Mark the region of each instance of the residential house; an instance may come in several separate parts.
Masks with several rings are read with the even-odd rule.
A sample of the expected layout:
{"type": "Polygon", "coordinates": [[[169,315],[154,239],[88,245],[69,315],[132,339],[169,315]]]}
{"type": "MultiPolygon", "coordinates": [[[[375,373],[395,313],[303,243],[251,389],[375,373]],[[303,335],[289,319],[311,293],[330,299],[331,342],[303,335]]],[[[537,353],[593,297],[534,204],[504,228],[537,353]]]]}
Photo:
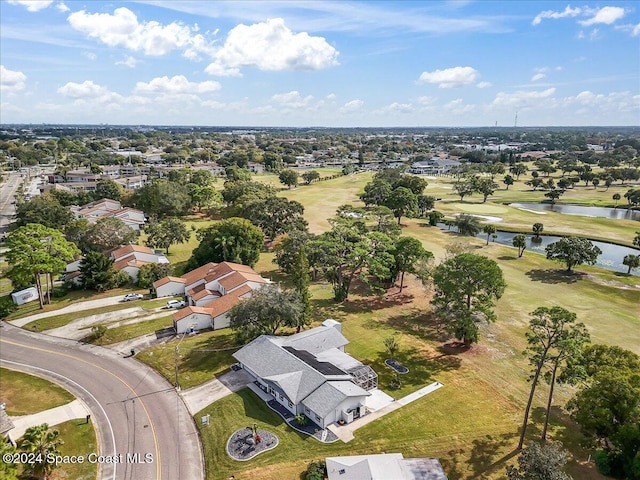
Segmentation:
{"type": "Polygon", "coordinates": [[[412,164],[408,171],[413,174],[442,175],[449,173],[453,168],[458,167],[461,163],[455,160],[439,158],[440,157],[434,157],[426,161],[419,161],[412,164]]]}
{"type": "Polygon", "coordinates": [[[9,437],[9,432],[15,427],[11,419],[5,409],[6,405],[3,401],[0,405],[0,441],[6,441],[9,437]]]}
{"type": "Polygon", "coordinates": [[[432,458],[404,458],[401,453],[394,453],[386,454],[382,454],[330,457],[325,460],[329,480],[423,480],[448,480],[438,459],[432,458]]]}
{"type": "MultiPolygon", "coordinates": [[[[103,253],[114,261],[113,268],[118,271],[123,271],[129,275],[133,282],[137,282],[140,267],[146,264],[156,263],[161,264],[166,264],[170,263],[164,253],[144,246],[128,244],[117,247],[103,253]]],[[[82,258],[68,264],[65,269],[64,280],[78,285],[81,283],[81,273],[79,270],[82,258]]]]}
{"type": "Polygon", "coordinates": [[[135,283],[138,278],[139,268],[144,265],[153,263],[162,264],[166,264],[170,263],[166,256],[160,251],[154,250],[148,247],[130,244],[128,245],[120,246],[107,252],[107,255],[114,260],[113,268],[119,271],[125,271],[135,283]]]}
{"type": "Polygon", "coordinates": [[[96,223],[99,219],[111,217],[118,218],[131,228],[138,231],[144,227],[146,220],[144,213],[140,210],[124,207],[117,201],[109,199],[102,199],[80,206],[70,206],[71,210],[77,218],[85,218],[91,223],[96,223]]]}
{"type": "Polygon", "coordinates": [[[257,386],[294,415],[303,414],[322,429],[336,422],[348,423],[364,415],[366,411],[366,399],[371,395],[368,391],[377,388],[377,374],[369,367],[344,352],[344,346],[350,342],[342,335],[340,322],[328,319],[319,327],[288,336],[274,336],[262,335],[233,354],[239,364],[255,381],[257,386]]]}
{"type": "Polygon", "coordinates": [[[250,297],[253,291],[270,282],[262,277],[249,266],[230,262],[217,263],[209,263],[186,273],[181,277],[166,277],[157,281],[153,285],[157,297],[184,295],[187,305],[173,315],[176,333],[184,333],[189,331],[210,328],[215,330],[229,327],[228,311],[239,301],[250,297]]]}

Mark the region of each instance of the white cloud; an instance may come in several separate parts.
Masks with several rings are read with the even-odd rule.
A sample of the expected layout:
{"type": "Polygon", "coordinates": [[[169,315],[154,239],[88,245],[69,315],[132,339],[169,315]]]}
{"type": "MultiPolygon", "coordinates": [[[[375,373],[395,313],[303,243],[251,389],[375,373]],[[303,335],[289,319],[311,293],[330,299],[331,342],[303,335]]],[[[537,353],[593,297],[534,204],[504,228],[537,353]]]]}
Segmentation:
{"type": "Polygon", "coordinates": [[[448,88],[459,87],[473,83],[478,78],[479,74],[474,68],[467,66],[466,67],[456,66],[456,67],[440,70],[436,70],[432,72],[424,72],[420,75],[419,82],[424,83],[438,84],[439,88],[448,88]]]}
{"type": "Polygon", "coordinates": [[[0,91],[18,91],[24,88],[27,77],[25,74],[19,71],[14,71],[6,69],[4,65],[0,65],[0,91]]]}
{"type": "MultiPolygon", "coordinates": [[[[248,66],[254,66],[261,70],[273,71],[288,70],[318,70],[338,65],[337,59],[339,52],[326,41],[324,37],[312,36],[305,32],[294,33],[286,26],[282,18],[274,18],[262,23],[257,23],[249,26],[241,24],[232,29],[229,33],[224,44],[215,54],[216,64],[225,68],[236,68],[248,66]]],[[[214,70],[219,68],[208,66],[214,70]]]]}
{"type": "Polygon", "coordinates": [[[20,5],[26,7],[28,11],[32,12],[36,12],[46,8],[53,3],[53,0],[8,0],[8,4],[20,5]]]}
{"type": "Polygon", "coordinates": [[[546,78],[546,74],[542,73],[538,73],[534,75],[533,75],[530,81],[534,82],[542,79],[546,78]]]}
{"type": "Polygon", "coordinates": [[[340,112],[345,113],[346,113],[354,112],[360,109],[364,104],[365,103],[361,100],[359,99],[355,99],[345,103],[340,109],[340,112]]]}
{"type": "Polygon", "coordinates": [[[92,80],[87,80],[82,83],[69,82],[58,89],[58,93],[71,98],[95,98],[109,93],[109,91],[106,87],[95,84],[92,80]]]}
{"type": "Polygon", "coordinates": [[[336,99],[336,95],[333,93],[329,94],[325,97],[325,98],[329,100],[334,100],[336,99]]]}
{"type": "Polygon", "coordinates": [[[298,91],[289,91],[291,92],[280,94],[276,94],[271,97],[271,100],[280,105],[284,107],[295,108],[307,107],[313,98],[313,96],[309,95],[303,98],[298,91]]]}
{"type": "Polygon", "coordinates": [[[68,21],[73,28],[112,47],[119,46],[135,51],[141,51],[150,56],[161,56],[175,50],[182,50],[184,56],[190,59],[196,59],[199,53],[213,54],[213,46],[200,34],[193,34],[198,30],[198,26],[190,27],[174,21],[166,26],[154,21],[140,23],[134,13],[123,6],[114,10],[114,14],[104,13],[89,14],[83,10],[69,14],[68,21]]]}
{"type": "Polygon", "coordinates": [[[437,98],[428,96],[421,96],[416,99],[417,103],[423,106],[427,106],[432,105],[437,101],[437,98]]]}
{"type": "Polygon", "coordinates": [[[205,68],[205,72],[209,74],[214,76],[233,77],[241,77],[242,75],[238,68],[228,68],[220,64],[216,63],[211,63],[205,68]]]}
{"type": "Polygon", "coordinates": [[[70,11],[70,9],[66,4],[61,1],[62,2],[60,2],[56,4],[56,9],[57,7],[58,11],[65,13],[65,12],[70,11]]]}
{"type": "Polygon", "coordinates": [[[492,87],[493,85],[492,83],[484,81],[480,82],[476,85],[476,87],[481,89],[488,88],[492,87]]]}
{"type": "Polygon", "coordinates": [[[149,83],[141,82],[136,83],[135,92],[142,94],[183,94],[208,93],[219,90],[221,87],[219,83],[214,81],[194,82],[189,82],[187,78],[182,75],[177,75],[170,78],[166,76],[153,78],[149,83]]]}
{"type": "Polygon", "coordinates": [[[414,106],[410,103],[404,103],[394,102],[386,107],[386,110],[390,112],[396,113],[410,113],[414,111],[414,106]]]}
{"type": "Polygon", "coordinates": [[[523,107],[535,105],[541,100],[549,98],[553,96],[556,90],[555,88],[550,88],[540,91],[518,91],[511,93],[499,92],[491,104],[495,106],[514,107],[523,107]]]}
{"type": "Polygon", "coordinates": [[[455,115],[461,115],[470,113],[475,110],[476,106],[471,104],[465,104],[463,99],[459,98],[445,104],[444,107],[445,109],[455,115]]]}
{"type": "Polygon", "coordinates": [[[130,56],[126,56],[124,60],[116,61],[115,64],[118,65],[123,65],[128,67],[129,68],[135,68],[138,62],[134,57],[130,56]]]}
{"type": "Polygon", "coordinates": [[[580,21],[579,23],[584,26],[588,26],[601,23],[609,25],[624,17],[625,13],[624,9],[620,7],[605,6],[594,13],[592,18],[584,21],[580,21]]]}
{"type": "Polygon", "coordinates": [[[91,61],[96,60],[97,56],[95,53],[86,51],[82,51],[84,52],[81,52],[82,56],[83,56],[91,61]]]}
{"type": "Polygon", "coordinates": [[[633,28],[632,32],[632,36],[640,36],[640,23],[639,23],[633,28]]]}
{"type": "Polygon", "coordinates": [[[625,31],[630,33],[632,37],[640,36],[640,23],[636,24],[632,24],[616,25],[614,28],[617,30],[625,31]]]}
{"type": "Polygon", "coordinates": [[[555,11],[551,10],[544,11],[538,14],[532,21],[532,25],[539,25],[543,19],[548,18],[552,19],[556,19],[568,17],[574,17],[579,15],[582,13],[582,9],[578,7],[572,8],[568,4],[564,11],[560,12],[555,11]]]}

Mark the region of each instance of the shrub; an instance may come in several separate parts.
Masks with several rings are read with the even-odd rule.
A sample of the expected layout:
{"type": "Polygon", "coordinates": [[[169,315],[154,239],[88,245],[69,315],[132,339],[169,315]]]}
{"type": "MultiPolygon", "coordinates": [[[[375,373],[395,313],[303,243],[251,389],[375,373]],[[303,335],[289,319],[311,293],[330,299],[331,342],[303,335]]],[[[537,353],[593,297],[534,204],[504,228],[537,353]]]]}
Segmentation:
{"type": "Polygon", "coordinates": [[[298,414],[295,416],[295,420],[298,425],[303,426],[307,424],[308,422],[308,418],[303,414],[298,414]]]}
{"type": "Polygon", "coordinates": [[[598,450],[594,455],[594,461],[598,471],[604,475],[611,475],[611,468],[609,456],[606,452],[602,450],[598,450]]]}
{"type": "Polygon", "coordinates": [[[17,305],[14,304],[10,295],[0,298],[0,319],[3,319],[16,310],[17,310],[17,305]]]}
{"type": "Polygon", "coordinates": [[[320,461],[316,462],[313,462],[309,464],[305,478],[307,480],[324,480],[327,474],[326,470],[326,466],[324,462],[320,461]]]}

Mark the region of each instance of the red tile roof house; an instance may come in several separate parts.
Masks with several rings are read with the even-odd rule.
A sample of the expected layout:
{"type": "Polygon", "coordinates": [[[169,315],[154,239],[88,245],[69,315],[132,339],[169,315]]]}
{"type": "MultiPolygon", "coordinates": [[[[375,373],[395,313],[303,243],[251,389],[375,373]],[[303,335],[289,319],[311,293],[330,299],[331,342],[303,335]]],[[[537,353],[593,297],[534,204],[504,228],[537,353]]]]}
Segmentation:
{"type": "MultiPolygon", "coordinates": [[[[139,269],[142,265],[154,263],[165,264],[171,263],[162,252],[154,250],[148,247],[128,244],[119,246],[103,253],[114,260],[113,266],[115,270],[126,272],[131,277],[133,282],[137,282],[139,269]]],[[[81,278],[79,270],[81,259],[68,264],[65,271],[65,281],[70,281],[79,285],[81,278]]]]}
{"type": "Polygon", "coordinates": [[[184,295],[188,305],[177,312],[173,315],[175,329],[177,334],[209,328],[216,330],[229,327],[228,311],[242,299],[249,298],[254,290],[262,287],[270,281],[262,277],[249,266],[228,262],[208,263],[179,277],[166,277],[157,281],[153,284],[157,297],[184,295]]]}

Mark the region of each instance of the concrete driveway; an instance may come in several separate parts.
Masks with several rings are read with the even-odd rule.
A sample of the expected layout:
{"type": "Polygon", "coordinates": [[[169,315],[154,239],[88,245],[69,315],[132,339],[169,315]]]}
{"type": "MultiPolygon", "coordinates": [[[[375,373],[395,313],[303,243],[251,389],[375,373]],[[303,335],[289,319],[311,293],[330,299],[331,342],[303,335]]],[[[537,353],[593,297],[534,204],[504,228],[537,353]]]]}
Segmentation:
{"type": "Polygon", "coordinates": [[[181,392],[184,401],[191,415],[194,415],[201,410],[212,403],[239,390],[246,387],[252,380],[250,376],[243,370],[234,371],[232,370],[203,384],[181,392]]]}

